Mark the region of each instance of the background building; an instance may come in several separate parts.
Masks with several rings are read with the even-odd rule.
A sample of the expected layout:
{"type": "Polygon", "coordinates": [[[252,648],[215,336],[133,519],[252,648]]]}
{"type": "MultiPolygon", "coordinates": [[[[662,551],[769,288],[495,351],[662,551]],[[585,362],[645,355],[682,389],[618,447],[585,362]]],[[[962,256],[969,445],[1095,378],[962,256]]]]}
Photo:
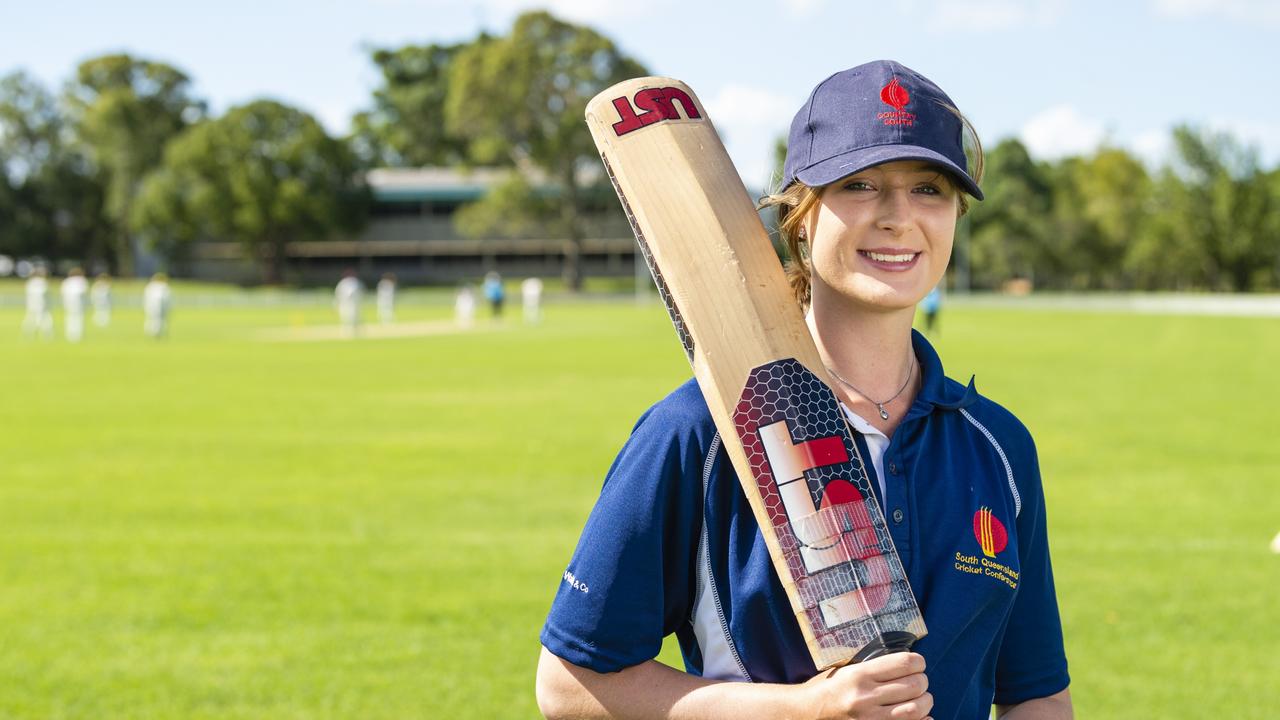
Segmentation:
{"type": "MultiPolygon", "coordinates": [[[[302,284],[330,284],[345,268],[354,267],[366,280],[391,271],[405,284],[451,284],[496,270],[509,277],[530,276],[556,277],[562,273],[570,242],[549,229],[535,229],[520,237],[467,238],[458,231],[453,218],[461,206],[477,200],[503,180],[508,171],[479,168],[467,172],[447,168],[375,169],[365,176],[374,197],[368,224],[356,237],[288,243],[287,281],[302,284]]],[[[586,276],[629,276],[634,273],[635,241],[611,191],[599,204],[599,210],[585,220],[588,230],[582,244],[581,262],[586,276]]],[[[254,284],[261,280],[261,270],[250,261],[240,243],[209,241],[196,244],[189,257],[188,275],[199,279],[254,284]]]]}

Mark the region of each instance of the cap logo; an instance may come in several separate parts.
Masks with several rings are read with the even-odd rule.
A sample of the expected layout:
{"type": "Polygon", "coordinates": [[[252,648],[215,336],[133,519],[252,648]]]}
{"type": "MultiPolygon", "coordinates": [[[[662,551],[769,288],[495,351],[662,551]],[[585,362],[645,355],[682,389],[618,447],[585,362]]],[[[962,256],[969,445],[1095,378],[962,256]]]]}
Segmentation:
{"type": "Polygon", "coordinates": [[[904,86],[903,88],[896,76],[890,82],[882,88],[880,95],[881,101],[895,109],[891,112],[881,112],[876,116],[887,126],[903,125],[910,126],[914,125],[915,114],[907,112],[903,109],[911,102],[910,94],[904,86]]]}
{"type": "Polygon", "coordinates": [[[910,102],[910,95],[906,89],[900,83],[895,76],[892,81],[881,89],[881,99],[887,104],[893,107],[896,111],[901,112],[906,105],[910,102]]]}

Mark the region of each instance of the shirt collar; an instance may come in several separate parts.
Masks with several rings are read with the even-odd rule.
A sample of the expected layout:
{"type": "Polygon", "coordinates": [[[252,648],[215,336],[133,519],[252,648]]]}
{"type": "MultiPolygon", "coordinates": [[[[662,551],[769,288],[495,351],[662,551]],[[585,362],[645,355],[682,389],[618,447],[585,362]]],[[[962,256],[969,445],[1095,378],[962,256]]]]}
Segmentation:
{"type": "Polygon", "coordinates": [[[912,330],[913,349],[920,365],[922,381],[922,386],[907,417],[929,414],[935,408],[953,411],[973,405],[979,398],[973,376],[966,387],[947,379],[939,356],[925,337],[917,331],[912,330]]]}
{"type": "Polygon", "coordinates": [[[855,430],[864,435],[871,435],[883,437],[887,439],[886,435],[868,421],[852,411],[845,403],[841,402],[840,405],[846,417],[855,430]]]}

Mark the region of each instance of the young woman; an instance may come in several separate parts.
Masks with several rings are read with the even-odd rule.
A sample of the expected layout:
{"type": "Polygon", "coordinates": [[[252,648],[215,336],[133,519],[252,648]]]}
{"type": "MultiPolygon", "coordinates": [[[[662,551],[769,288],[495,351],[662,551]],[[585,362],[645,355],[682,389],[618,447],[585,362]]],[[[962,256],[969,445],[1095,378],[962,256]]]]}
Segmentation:
{"type": "Polygon", "coordinates": [[[547,717],[986,719],[994,702],[1004,718],[1070,718],[1069,683],[1046,538],[1044,503],[1034,445],[1024,426],[1004,408],[947,377],[929,342],[911,329],[916,305],[942,279],[950,257],[957,219],[967,208],[966,194],[980,200],[981,150],[971,129],[946,95],[928,79],[897,63],[882,60],[837,73],[817,86],[792,123],[781,191],[766,201],[780,208],[780,229],[791,250],[791,284],[848,415],[930,633],[908,651],[817,674],[756,525],[695,383],[687,383],[644,414],[611,469],[544,626],[537,685],[538,704],[547,717]],[[666,634],[680,640],[687,673],[654,661],[666,634]],[[978,158],[971,171],[962,144],[967,132],[978,158]]]}

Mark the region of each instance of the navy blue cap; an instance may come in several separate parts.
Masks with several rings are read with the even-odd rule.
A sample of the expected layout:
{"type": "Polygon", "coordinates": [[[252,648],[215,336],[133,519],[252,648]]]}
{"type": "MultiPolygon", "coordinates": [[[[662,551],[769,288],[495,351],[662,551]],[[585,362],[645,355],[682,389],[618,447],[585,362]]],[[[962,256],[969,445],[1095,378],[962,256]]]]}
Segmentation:
{"type": "Polygon", "coordinates": [[[784,167],[783,188],[796,179],[812,187],[820,187],[873,166],[893,161],[918,160],[934,163],[948,171],[961,189],[981,201],[983,193],[969,174],[963,147],[963,125],[950,98],[932,81],[895,61],[879,60],[836,73],[819,84],[792,121],[784,167]]]}

